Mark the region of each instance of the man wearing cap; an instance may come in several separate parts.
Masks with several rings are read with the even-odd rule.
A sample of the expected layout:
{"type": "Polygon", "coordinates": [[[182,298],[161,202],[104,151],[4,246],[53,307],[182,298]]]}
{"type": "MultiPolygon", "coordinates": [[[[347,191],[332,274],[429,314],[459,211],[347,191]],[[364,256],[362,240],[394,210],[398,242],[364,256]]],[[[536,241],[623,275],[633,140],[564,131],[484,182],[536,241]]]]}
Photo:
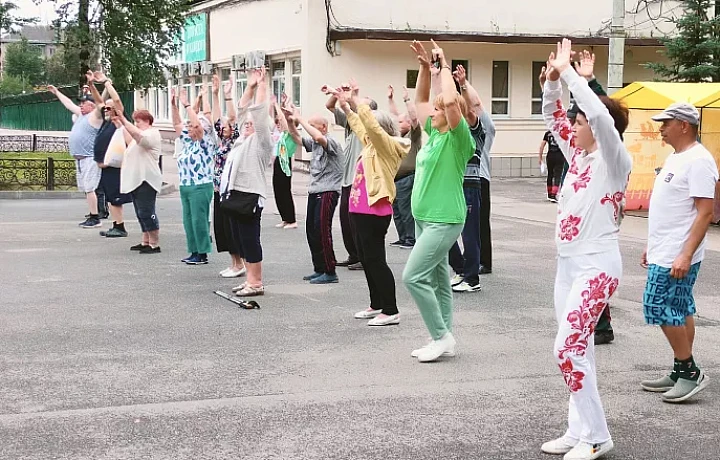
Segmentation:
{"type": "MultiPolygon", "coordinates": [[[[95,191],[100,183],[101,171],[98,165],[94,160],[94,142],[99,129],[103,121],[103,115],[97,107],[92,96],[83,94],[78,106],[51,84],[47,90],[55,95],[62,104],[72,113],[77,116],[69,136],[69,144],[70,154],[76,159],[76,176],[78,189],[86,194],[87,203],[89,208],[89,215],[84,222],[78,224],[84,228],[95,228],[102,226],[98,213],[98,203],[95,191]]],[[[88,84],[94,84],[94,77],[92,71],[87,72],[88,84]]]]}
{"type": "Polygon", "coordinates": [[[704,256],[706,234],[713,217],[713,202],[719,173],[714,158],[706,148],[698,142],[699,114],[693,105],[685,103],[674,103],[652,120],[662,123],[660,130],[663,140],[674,148],[656,178],[649,206],[648,243],[641,262],[648,270],[648,274],[643,303],[646,323],[660,326],[674,351],[674,365],[671,373],[656,380],[643,380],[640,385],[647,391],[663,393],[663,401],[673,403],[685,401],[706,387],[709,379],[696,364],[692,352],[695,333],[694,316],[696,309],[692,291],[704,256]]]}

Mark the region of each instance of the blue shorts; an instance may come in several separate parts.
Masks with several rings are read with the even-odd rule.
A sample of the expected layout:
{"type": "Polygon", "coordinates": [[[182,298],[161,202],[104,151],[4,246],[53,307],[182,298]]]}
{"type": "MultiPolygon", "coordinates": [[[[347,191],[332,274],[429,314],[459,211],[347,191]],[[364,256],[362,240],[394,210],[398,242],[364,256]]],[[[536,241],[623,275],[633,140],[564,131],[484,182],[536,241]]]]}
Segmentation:
{"type": "Polygon", "coordinates": [[[693,295],[693,287],[697,278],[700,266],[699,262],[691,266],[687,275],[681,279],[677,279],[670,276],[671,269],[651,264],[648,269],[648,276],[644,294],[644,314],[646,323],[651,325],[670,326],[684,326],[686,316],[692,316],[697,312],[693,295]]]}

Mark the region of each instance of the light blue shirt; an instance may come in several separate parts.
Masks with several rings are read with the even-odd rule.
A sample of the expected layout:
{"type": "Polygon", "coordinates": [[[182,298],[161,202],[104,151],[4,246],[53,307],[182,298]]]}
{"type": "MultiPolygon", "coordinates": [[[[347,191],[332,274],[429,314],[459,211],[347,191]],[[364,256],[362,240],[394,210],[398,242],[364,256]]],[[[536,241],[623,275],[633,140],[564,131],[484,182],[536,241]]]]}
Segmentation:
{"type": "Polygon", "coordinates": [[[193,140],[189,135],[187,129],[184,129],[180,137],[181,142],[183,146],[181,153],[177,156],[177,162],[180,181],[180,186],[192,186],[213,183],[214,177],[214,157],[216,149],[212,134],[206,130],[201,140],[197,141],[193,140]]]}

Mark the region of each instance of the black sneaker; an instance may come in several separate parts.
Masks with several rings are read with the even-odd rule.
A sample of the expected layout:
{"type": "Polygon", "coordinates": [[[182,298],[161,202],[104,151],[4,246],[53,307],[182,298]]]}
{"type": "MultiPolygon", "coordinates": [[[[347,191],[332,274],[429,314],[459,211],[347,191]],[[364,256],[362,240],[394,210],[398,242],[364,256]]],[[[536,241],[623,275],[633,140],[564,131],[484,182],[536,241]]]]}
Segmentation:
{"type": "Polygon", "coordinates": [[[389,244],[389,246],[394,247],[401,247],[403,245],[403,241],[399,240],[389,244]]]}
{"type": "Polygon", "coordinates": [[[88,229],[101,227],[102,225],[101,221],[96,217],[92,217],[90,218],[89,218],[84,222],[80,224],[80,227],[83,228],[88,229]]]}
{"type": "Polygon", "coordinates": [[[100,236],[106,237],[108,238],[127,237],[128,233],[127,232],[116,227],[114,227],[106,231],[100,231],[100,236]]]}
{"type": "Polygon", "coordinates": [[[152,246],[148,245],[139,250],[140,255],[141,254],[152,254],[161,253],[161,249],[159,246],[153,248],[152,246]]]}
{"type": "Polygon", "coordinates": [[[199,265],[208,264],[208,259],[207,254],[197,254],[186,261],[185,263],[189,265],[199,265]]]}
{"type": "Polygon", "coordinates": [[[362,264],[361,262],[357,262],[347,266],[348,269],[350,270],[357,271],[362,270],[364,269],[362,264]]]}
{"type": "Polygon", "coordinates": [[[336,266],[342,267],[346,267],[352,265],[356,263],[358,263],[358,261],[354,261],[348,258],[349,259],[339,262],[336,263],[336,266]]]}
{"type": "Polygon", "coordinates": [[[408,242],[403,242],[399,247],[402,249],[413,249],[414,247],[414,243],[408,242]]]}
{"type": "Polygon", "coordinates": [[[614,341],[614,334],[612,330],[607,331],[595,331],[594,344],[597,345],[609,344],[614,341]]]}
{"type": "Polygon", "coordinates": [[[146,247],[148,247],[148,245],[145,245],[141,243],[130,247],[130,250],[133,251],[140,251],[144,249],[146,247]]]}

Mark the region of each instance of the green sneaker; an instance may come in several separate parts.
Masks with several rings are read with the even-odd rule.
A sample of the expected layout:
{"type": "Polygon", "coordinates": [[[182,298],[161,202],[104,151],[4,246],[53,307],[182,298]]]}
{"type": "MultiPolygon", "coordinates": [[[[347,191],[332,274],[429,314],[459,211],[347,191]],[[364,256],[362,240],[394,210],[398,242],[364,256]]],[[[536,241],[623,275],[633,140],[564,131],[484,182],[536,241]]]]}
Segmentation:
{"type": "Polygon", "coordinates": [[[676,383],[669,376],[665,376],[659,379],[651,380],[645,380],[641,382],[641,386],[645,391],[654,392],[660,392],[664,393],[668,391],[672,390],[676,383]]]}
{"type": "Polygon", "coordinates": [[[697,381],[694,381],[680,378],[672,389],[663,394],[663,401],[669,403],[679,403],[687,400],[705,388],[709,382],[709,378],[700,371],[700,375],[697,381]]]}
{"type": "Polygon", "coordinates": [[[106,237],[108,238],[125,237],[129,236],[127,232],[122,230],[115,227],[114,227],[106,231],[102,231],[100,232],[100,236],[106,237]]]}

